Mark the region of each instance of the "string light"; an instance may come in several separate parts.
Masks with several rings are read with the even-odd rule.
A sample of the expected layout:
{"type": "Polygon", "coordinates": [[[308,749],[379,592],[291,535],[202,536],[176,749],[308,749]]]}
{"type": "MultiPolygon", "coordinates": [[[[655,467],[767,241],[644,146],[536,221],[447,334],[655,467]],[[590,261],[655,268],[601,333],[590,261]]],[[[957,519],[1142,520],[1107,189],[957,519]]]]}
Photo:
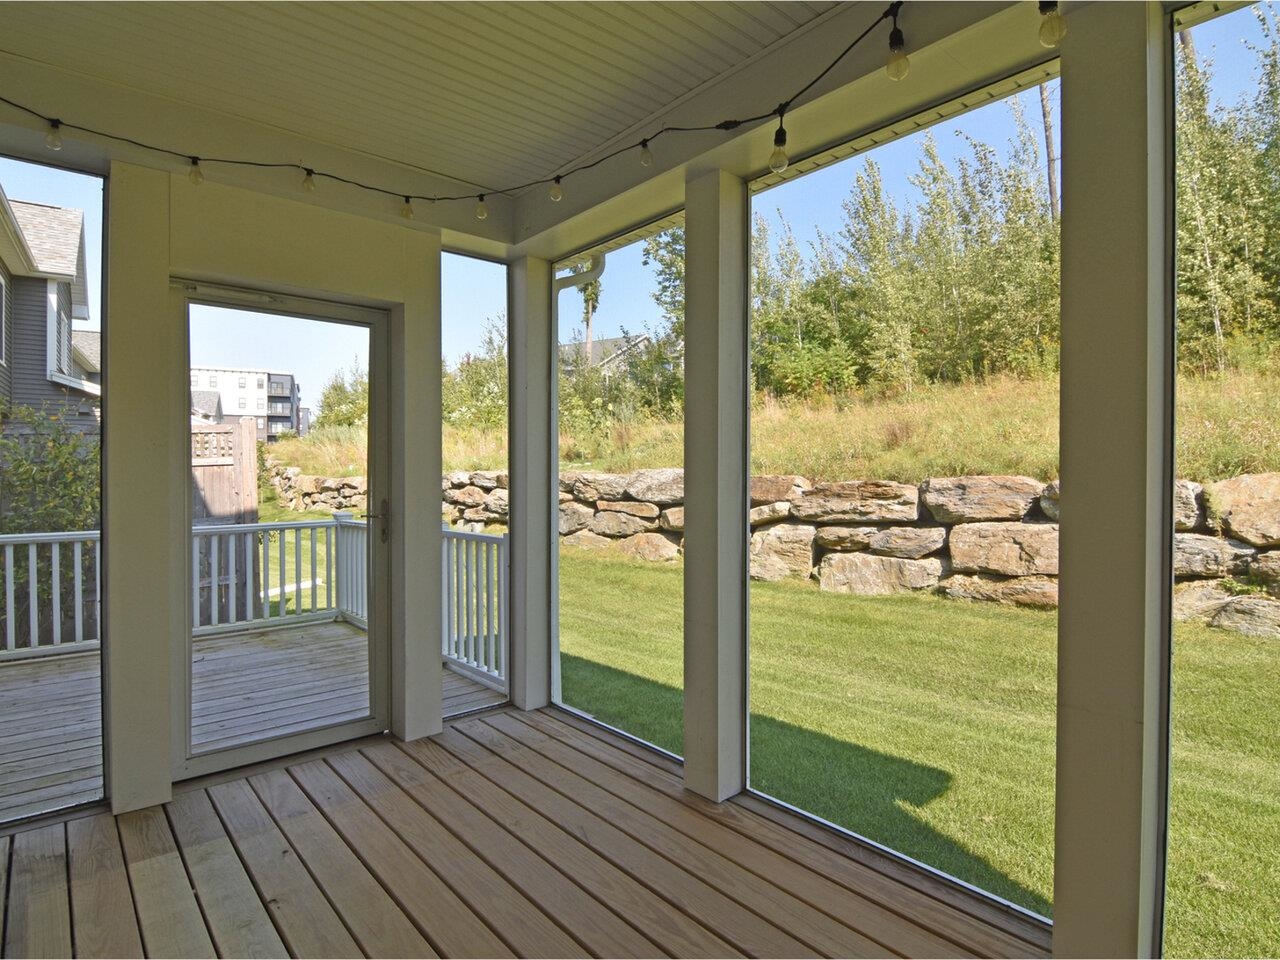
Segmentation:
{"type": "Polygon", "coordinates": [[[787,134],[783,122],[783,117],[779,115],[779,124],[774,136],[774,149],[769,159],[768,167],[774,174],[779,174],[785,171],[789,164],[789,159],[785,149],[787,142],[787,134]]]}
{"type": "Polygon", "coordinates": [[[889,54],[886,65],[886,72],[889,78],[894,81],[900,81],[908,75],[910,66],[908,58],[905,52],[905,39],[903,33],[898,24],[898,13],[902,3],[893,4],[891,16],[893,24],[889,39],[889,54]]]}
{"type": "Polygon", "coordinates": [[[1067,27],[1065,20],[1059,10],[1059,4],[1053,0],[1040,0],[1038,7],[1041,18],[1039,30],[1039,40],[1042,46],[1049,48],[1054,48],[1058,47],[1066,35],[1067,27]]]}
{"type": "MultiPolygon", "coordinates": [[[[895,0],[842,50],[826,67],[789,98],[770,111],[750,117],[727,119],[715,123],[687,126],[665,125],[637,142],[623,145],[593,160],[582,163],[559,174],[476,194],[436,195],[403,194],[399,191],[325,171],[317,171],[297,163],[276,162],[226,157],[198,157],[170,148],[51,117],[33,108],[3,96],[0,102],[47,124],[46,145],[50,150],[62,149],[62,127],[190,163],[187,177],[196,185],[204,182],[203,164],[219,164],[268,170],[277,169],[291,170],[303,174],[302,188],[311,193],[317,188],[317,177],[323,177],[359,189],[389,197],[403,197],[405,202],[400,213],[406,219],[413,219],[412,201],[453,202],[475,199],[475,219],[484,220],[489,216],[485,200],[487,193],[513,194],[539,185],[549,185],[552,199],[558,202],[563,196],[562,180],[590,170],[632,150],[638,151],[641,167],[653,166],[654,155],[650,145],[659,137],[669,134],[728,132],[778,116],[779,122],[769,168],[777,172],[784,171],[790,162],[786,154],[786,131],[781,122],[786,111],[822,80],[883,22],[892,21],[888,74],[895,80],[905,77],[909,68],[902,32],[897,21],[904,0],[895,0]]],[[[1040,38],[1065,36],[1065,23],[1056,12],[1057,3],[1040,4],[1043,21],[1040,38]]]]}

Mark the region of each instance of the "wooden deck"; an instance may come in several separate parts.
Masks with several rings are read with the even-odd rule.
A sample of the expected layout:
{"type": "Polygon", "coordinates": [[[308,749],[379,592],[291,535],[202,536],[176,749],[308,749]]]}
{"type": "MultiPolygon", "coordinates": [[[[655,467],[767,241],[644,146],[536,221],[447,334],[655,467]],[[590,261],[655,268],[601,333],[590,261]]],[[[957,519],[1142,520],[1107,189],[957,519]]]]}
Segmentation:
{"type": "MultiPolygon", "coordinates": [[[[367,652],[364,632],[351,624],[338,622],[196,639],[193,658],[193,743],[198,750],[216,749],[367,716],[369,711],[367,652]]],[[[96,800],[102,796],[101,714],[99,656],[97,652],[0,662],[0,822],[96,800]]],[[[506,696],[449,670],[443,685],[446,717],[505,702],[506,696]]]]}
{"type": "Polygon", "coordinates": [[[441,736],[406,744],[383,739],[241,778],[194,786],[167,805],[117,817],[102,813],[0,837],[0,898],[6,898],[4,956],[628,956],[1045,956],[1049,944],[1046,930],[751,798],[716,805],[684,792],[672,762],[557,710],[523,713],[508,709],[453,721],[441,736]]]}

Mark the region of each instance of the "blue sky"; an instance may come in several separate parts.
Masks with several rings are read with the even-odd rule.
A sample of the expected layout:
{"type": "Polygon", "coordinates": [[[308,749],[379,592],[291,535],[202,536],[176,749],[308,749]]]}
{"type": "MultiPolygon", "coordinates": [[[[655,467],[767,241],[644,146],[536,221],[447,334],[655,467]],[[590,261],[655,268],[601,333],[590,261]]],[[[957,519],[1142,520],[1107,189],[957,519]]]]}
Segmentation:
{"type": "MultiPolygon", "coordinates": [[[[321,386],[336,369],[367,361],[367,345],[362,353],[355,349],[362,336],[350,330],[330,331],[324,336],[289,342],[277,317],[224,317],[219,335],[194,345],[207,357],[242,357],[215,361],[238,366],[266,366],[296,373],[313,402],[321,386]]],[[[486,321],[503,317],[506,309],[505,270],[501,265],[447,253],[443,263],[443,349],[450,365],[480,346],[486,321]]],[[[101,244],[101,180],[0,157],[0,182],[10,197],[85,209],[92,327],[98,324],[101,244]]],[[[839,229],[842,202],[863,159],[852,158],[754,196],[752,212],[764,215],[776,235],[780,210],[802,243],[812,240],[818,229],[831,233],[839,229]]],[[[655,287],[653,271],[642,264],[640,243],[609,254],[594,331],[597,337],[617,336],[624,328],[635,333],[658,323],[659,315],[651,297],[655,287]]],[[[1210,20],[1194,30],[1199,57],[1213,61],[1214,93],[1224,103],[1234,103],[1252,82],[1254,59],[1246,47],[1262,38],[1252,8],[1210,20]]],[[[931,129],[944,158],[955,158],[968,152],[961,133],[1003,148],[1013,131],[1008,103],[996,103],[931,129]]],[[[883,145],[871,154],[880,165],[887,190],[901,207],[910,204],[914,191],[907,179],[917,168],[921,134],[883,145]]],[[[581,327],[581,297],[572,289],[560,296],[561,340],[570,340],[581,327]]],[[[1038,93],[1022,93],[1026,115],[1034,129],[1040,127],[1038,93]]],[[[1055,115],[1058,101],[1058,83],[1052,85],[1055,115]]]]}

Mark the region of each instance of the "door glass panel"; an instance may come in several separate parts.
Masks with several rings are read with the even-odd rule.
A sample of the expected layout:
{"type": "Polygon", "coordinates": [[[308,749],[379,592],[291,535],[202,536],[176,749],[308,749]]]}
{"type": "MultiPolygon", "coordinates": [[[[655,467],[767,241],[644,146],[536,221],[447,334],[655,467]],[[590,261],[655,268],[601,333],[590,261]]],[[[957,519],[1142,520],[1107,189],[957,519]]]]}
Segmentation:
{"type": "Polygon", "coordinates": [[[368,636],[370,563],[368,442],[370,330],[365,326],[198,304],[190,308],[192,537],[190,717],[190,751],[196,755],[364,719],[371,715],[371,651],[368,636]]]}
{"type": "Polygon", "coordinates": [[[1057,81],[867,151],[755,196],[752,247],[749,784],[761,791],[1026,909],[1045,915],[1052,910],[1057,596],[1058,334],[1057,81]]]}
{"type": "Polygon", "coordinates": [[[103,181],[97,178],[0,158],[0,236],[21,238],[38,253],[36,269],[18,259],[13,245],[0,245],[0,822],[31,816],[95,800],[103,797],[101,647],[103,546],[100,534],[100,455],[103,424],[100,289],[103,181]],[[44,273],[75,274],[71,280],[48,280],[44,273]]]}
{"type": "Polygon", "coordinates": [[[683,436],[684,399],[683,226],[677,222],[605,255],[603,273],[593,281],[568,287],[559,296],[558,364],[559,378],[559,613],[558,624],[561,703],[678,755],[683,748],[683,436]]]}
{"type": "Polygon", "coordinates": [[[1272,956],[1280,949],[1280,753],[1280,259],[1280,55],[1276,17],[1269,5],[1253,5],[1179,32],[1173,38],[1175,57],[1176,180],[1176,444],[1171,759],[1165,949],[1168,956],[1272,956]]]}

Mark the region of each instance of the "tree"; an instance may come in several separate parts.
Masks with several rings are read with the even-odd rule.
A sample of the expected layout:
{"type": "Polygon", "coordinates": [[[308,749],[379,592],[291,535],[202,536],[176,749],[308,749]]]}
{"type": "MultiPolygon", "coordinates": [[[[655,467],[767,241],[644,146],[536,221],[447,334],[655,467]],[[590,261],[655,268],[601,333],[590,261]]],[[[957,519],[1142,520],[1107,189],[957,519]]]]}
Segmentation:
{"type": "Polygon", "coordinates": [[[341,369],[334,373],[323,389],[314,426],[318,428],[338,426],[362,426],[368,424],[369,404],[369,384],[368,373],[355,361],[348,372],[341,369]]]}
{"type": "MultiPolygon", "coordinates": [[[[1267,119],[1266,103],[1250,117],[1246,109],[1229,109],[1211,104],[1209,78],[1211,65],[1199,62],[1189,32],[1179,34],[1176,81],[1177,254],[1179,361],[1184,368],[1201,373],[1225,371],[1229,364],[1229,342],[1275,329],[1275,289],[1268,281],[1268,218],[1275,222],[1267,202],[1266,142],[1257,141],[1275,121],[1267,119]]],[[[1266,93],[1268,69],[1263,59],[1263,88],[1266,93]]]]}

